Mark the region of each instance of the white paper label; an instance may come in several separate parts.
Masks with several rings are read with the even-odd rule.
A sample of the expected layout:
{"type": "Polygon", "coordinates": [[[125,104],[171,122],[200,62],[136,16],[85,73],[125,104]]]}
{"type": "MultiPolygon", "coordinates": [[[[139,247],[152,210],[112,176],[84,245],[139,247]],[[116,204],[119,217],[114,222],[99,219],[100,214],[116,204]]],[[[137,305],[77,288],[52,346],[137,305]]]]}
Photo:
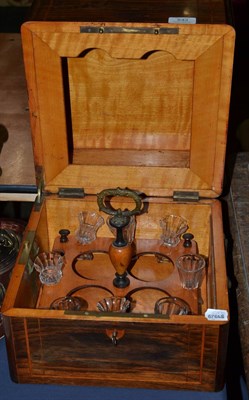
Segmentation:
{"type": "Polygon", "coordinates": [[[196,24],[196,18],[194,17],[169,17],[168,19],[168,23],[181,24],[196,24]]]}
{"type": "Polygon", "coordinates": [[[227,321],[228,319],[228,311],[224,310],[214,309],[207,309],[206,313],[205,311],[205,316],[207,320],[212,321],[227,321]]]}

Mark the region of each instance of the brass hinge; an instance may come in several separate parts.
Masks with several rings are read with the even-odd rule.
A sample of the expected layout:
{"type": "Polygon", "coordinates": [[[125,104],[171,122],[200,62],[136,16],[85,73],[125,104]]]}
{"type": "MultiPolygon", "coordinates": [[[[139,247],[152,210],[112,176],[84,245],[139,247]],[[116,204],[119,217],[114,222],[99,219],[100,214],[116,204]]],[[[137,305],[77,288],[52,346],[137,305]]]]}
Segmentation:
{"type": "Polygon", "coordinates": [[[195,191],[174,191],[173,194],[173,200],[178,201],[199,201],[199,192],[195,191]]]}
{"type": "Polygon", "coordinates": [[[80,29],[80,33],[97,33],[102,34],[111,33],[126,34],[124,33],[131,34],[153,34],[157,35],[166,34],[179,34],[179,28],[151,27],[128,27],[108,26],[81,26],[80,29]]]}
{"type": "Polygon", "coordinates": [[[83,198],[85,197],[85,193],[83,188],[59,188],[58,195],[61,198],[83,198]]]}
{"type": "Polygon", "coordinates": [[[40,166],[36,166],[36,172],[37,190],[37,194],[34,205],[34,210],[39,212],[43,201],[44,195],[44,181],[43,177],[44,173],[43,172],[43,168],[40,166]]]}
{"type": "Polygon", "coordinates": [[[44,195],[44,184],[43,179],[40,179],[37,191],[37,194],[34,205],[34,209],[35,211],[39,211],[41,207],[43,201],[44,195]]]}

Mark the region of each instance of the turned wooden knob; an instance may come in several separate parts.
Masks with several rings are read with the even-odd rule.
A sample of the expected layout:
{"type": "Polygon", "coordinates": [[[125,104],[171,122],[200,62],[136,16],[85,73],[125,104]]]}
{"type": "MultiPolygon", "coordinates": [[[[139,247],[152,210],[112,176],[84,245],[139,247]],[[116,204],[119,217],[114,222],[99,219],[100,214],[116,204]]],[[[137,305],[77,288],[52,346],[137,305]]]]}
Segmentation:
{"type": "Polygon", "coordinates": [[[68,229],[62,229],[59,231],[60,237],[60,241],[61,243],[65,243],[68,242],[69,238],[68,240],[68,234],[69,236],[70,232],[68,229]]]}

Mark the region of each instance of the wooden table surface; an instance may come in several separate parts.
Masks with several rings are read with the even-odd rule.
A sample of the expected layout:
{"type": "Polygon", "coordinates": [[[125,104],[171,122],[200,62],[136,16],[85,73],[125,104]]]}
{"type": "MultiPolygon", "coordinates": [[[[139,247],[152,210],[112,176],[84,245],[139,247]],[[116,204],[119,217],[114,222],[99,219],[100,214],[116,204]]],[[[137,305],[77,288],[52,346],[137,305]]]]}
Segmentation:
{"type": "Polygon", "coordinates": [[[30,16],[30,20],[42,20],[53,21],[57,20],[64,21],[71,21],[80,20],[84,22],[91,21],[142,22],[168,22],[168,17],[195,17],[198,23],[208,23],[212,24],[221,23],[231,23],[231,13],[230,0],[140,0],[52,0],[34,0],[30,16]]]}
{"type": "Polygon", "coordinates": [[[34,193],[35,189],[35,172],[29,120],[28,101],[27,97],[26,82],[24,74],[24,69],[22,57],[21,40],[20,34],[0,34],[0,133],[0,200],[10,200],[33,201],[35,197],[34,193]]]}

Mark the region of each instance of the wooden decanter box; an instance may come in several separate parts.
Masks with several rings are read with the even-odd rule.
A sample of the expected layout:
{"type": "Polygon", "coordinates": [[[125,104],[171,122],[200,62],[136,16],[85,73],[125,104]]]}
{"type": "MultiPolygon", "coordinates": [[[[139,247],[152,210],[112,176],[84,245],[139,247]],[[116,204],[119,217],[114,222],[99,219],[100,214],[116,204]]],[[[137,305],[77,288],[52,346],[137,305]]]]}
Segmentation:
{"type": "MultiPolygon", "coordinates": [[[[221,194],[222,188],[234,45],[234,30],[227,25],[187,25],[116,23],[29,22],[22,26],[22,39],[28,91],[35,163],[39,190],[3,305],[4,324],[11,377],[15,382],[76,384],[163,389],[219,390],[223,387],[229,315],[221,204],[216,198],[221,194]],[[97,194],[108,188],[129,188],[141,197],[144,210],[136,218],[133,264],[128,269],[130,284],[124,288],[116,288],[113,283],[115,272],[107,251],[114,238],[106,223],[108,215],[98,209],[97,194]],[[175,264],[177,257],[186,252],[199,253],[205,257],[207,264],[201,287],[192,290],[182,289],[175,264]],[[35,256],[43,251],[58,251],[64,255],[63,277],[58,284],[51,286],[42,285],[33,263],[35,256]],[[160,220],[168,214],[180,215],[188,221],[188,232],[193,233],[192,247],[186,249],[184,238],[175,248],[162,245],[160,220]],[[96,240],[88,245],[79,243],[76,236],[79,212],[88,210],[98,212],[106,221],[98,231],[96,240]],[[166,296],[179,297],[189,304],[192,313],[168,316],[154,313],[155,302],[166,296]],[[109,296],[122,296],[130,299],[132,306],[126,313],[100,312],[96,306],[99,301],[109,296]],[[82,300],[81,310],[49,309],[53,300],[70,294],[82,300]],[[69,229],[68,241],[61,241],[60,229],[69,229]]],[[[117,196],[110,201],[115,209],[134,209],[134,201],[127,196],[117,196]]]]}

